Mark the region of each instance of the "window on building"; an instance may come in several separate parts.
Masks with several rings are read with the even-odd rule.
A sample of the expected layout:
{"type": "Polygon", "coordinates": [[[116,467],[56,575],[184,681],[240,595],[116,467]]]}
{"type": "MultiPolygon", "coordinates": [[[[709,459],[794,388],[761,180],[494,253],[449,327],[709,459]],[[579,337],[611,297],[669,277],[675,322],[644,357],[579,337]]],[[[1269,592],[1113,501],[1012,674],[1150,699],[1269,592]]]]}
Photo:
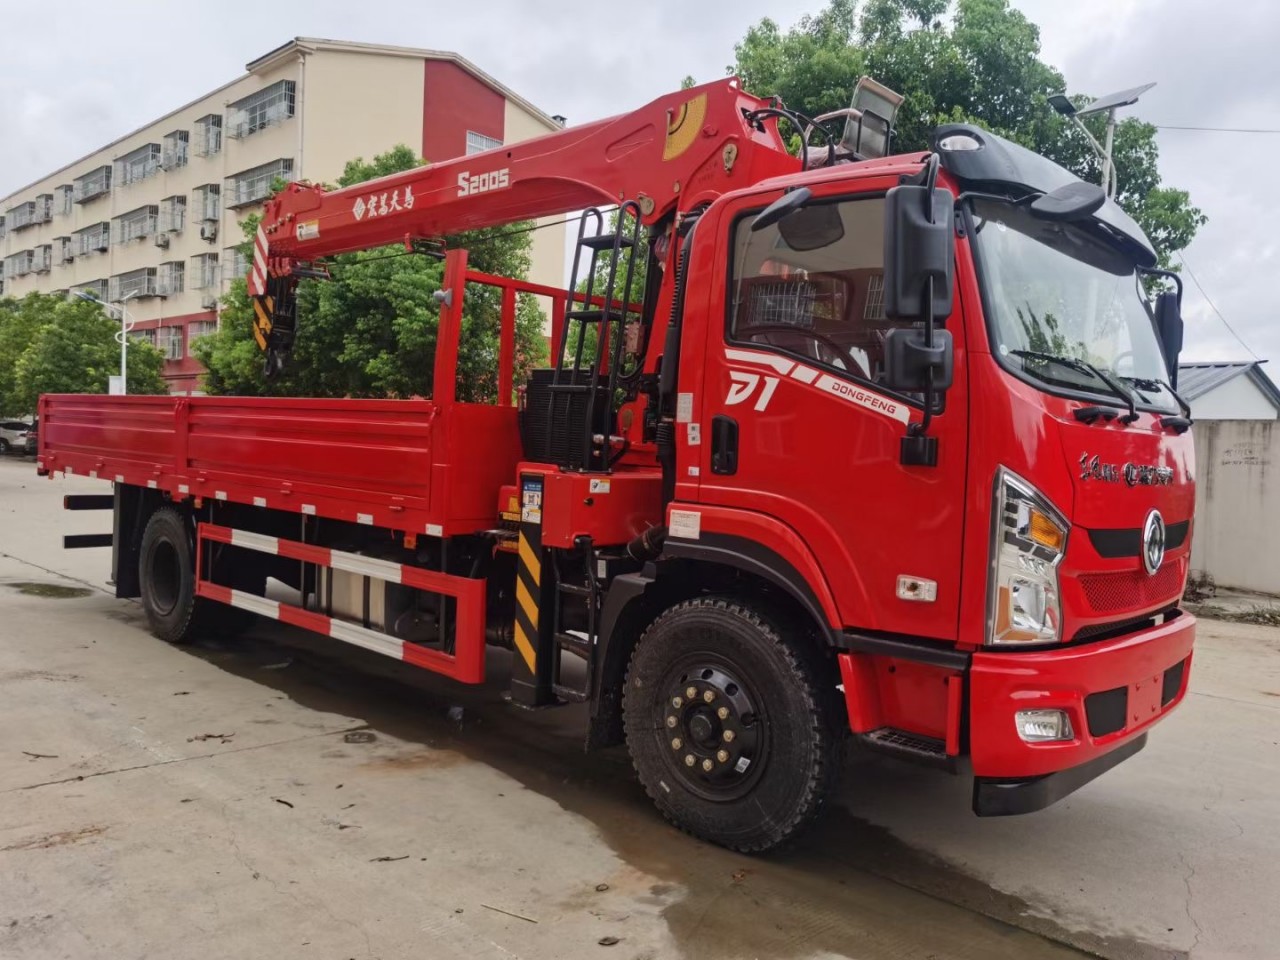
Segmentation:
{"type": "Polygon", "coordinates": [[[53,198],[51,194],[42,194],[32,201],[25,202],[8,209],[5,215],[5,221],[10,232],[21,230],[36,225],[48,222],[52,219],[53,198]]]}
{"type": "Polygon", "coordinates": [[[246,278],[249,270],[249,258],[237,248],[232,247],[223,249],[222,262],[224,270],[224,280],[229,281],[246,278]]]}
{"type": "Polygon", "coordinates": [[[195,155],[201,157],[210,157],[219,153],[222,148],[222,132],[223,118],[221,114],[210,114],[196,120],[193,148],[195,155]]]}
{"type": "Polygon", "coordinates": [[[282,80],[229,105],[227,129],[228,135],[234,138],[247,137],[273,124],[280,123],[295,116],[295,82],[287,80],[282,80]]]}
{"type": "Polygon", "coordinates": [[[74,235],[78,255],[91,255],[95,253],[106,251],[110,245],[110,224],[106,222],[101,222],[77,231],[74,235]]]}
{"type": "Polygon", "coordinates": [[[76,285],[71,288],[72,293],[81,293],[102,301],[106,301],[108,290],[108,281],[105,279],[100,279],[76,285]]]}
{"type": "Polygon", "coordinates": [[[38,273],[46,273],[51,270],[53,261],[53,247],[50,243],[36,247],[33,252],[32,271],[38,273]]]}
{"type": "Polygon", "coordinates": [[[190,285],[192,290],[203,290],[218,287],[218,265],[219,259],[216,253],[196,255],[191,258],[193,268],[190,285]]]}
{"type": "Polygon", "coordinates": [[[70,184],[59,185],[55,190],[55,212],[59,215],[69,215],[73,212],[74,206],[74,187],[70,184]]]}
{"type": "Polygon", "coordinates": [[[152,235],[157,231],[159,216],[159,207],[155,205],[150,205],[135,209],[113,219],[115,243],[124,243],[152,235]]]}
{"type": "Polygon", "coordinates": [[[6,235],[6,219],[4,216],[0,216],[0,240],[6,235]]]}
{"type": "Polygon", "coordinates": [[[466,134],[466,154],[470,155],[503,146],[502,140],[491,137],[472,131],[468,130],[466,134]]]}
{"type": "Polygon", "coordinates": [[[188,345],[192,344],[201,337],[210,335],[216,332],[218,324],[214,321],[192,321],[187,326],[187,335],[188,345]]]}
{"type": "Polygon", "coordinates": [[[161,145],[157,143],[148,143],[126,154],[115,161],[115,182],[117,186],[127,186],[153,176],[161,169],[162,153],[161,145]]]}
{"type": "Polygon", "coordinates": [[[220,185],[214,184],[206,184],[193,189],[193,197],[194,205],[193,216],[200,221],[215,221],[219,219],[220,213],[220,185]]]}
{"type": "Polygon", "coordinates": [[[105,195],[111,190],[113,168],[107,165],[95,169],[73,180],[73,198],[75,203],[84,203],[105,195]]]}
{"type": "Polygon", "coordinates": [[[159,229],[168,232],[181,232],[185,227],[187,199],[184,195],[174,195],[161,200],[160,207],[160,218],[159,229]]]}
{"type": "Polygon", "coordinates": [[[157,286],[157,292],[163,296],[175,295],[184,292],[185,265],[183,261],[162,262],[158,267],[157,286]]]}
{"type": "Polygon", "coordinates": [[[189,131],[179,129],[166,134],[163,139],[162,158],[162,165],[164,169],[171,170],[186,166],[188,162],[189,140],[190,136],[189,131]]]}
{"type": "Polygon", "coordinates": [[[182,326],[174,326],[163,327],[158,331],[157,345],[164,355],[166,360],[175,361],[183,359],[185,355],[185,345],[182,326]]]}
{"type": "Polygon", "coordinates": [[[112,301],[122,300],[127,297],[149,297],[157,294],[157,268],[143,268],[112,276],[109,291],[109,296],[112,301]]]}
{"type": "Polygon", "coordinates": [[[29,249],[20,251],[5,258],[4,265],[4,278],[8,280],[25,275],[31,272],[34,262],[34,251],[29,249]]]}
{"type": "Polygon", "coordinates": [[[292,173],[293,163],[292,159],[280,159],[238,173],[227,179],[225,185],[224,203],[229,210],[257,203],[271,195],[274,181],[288,179],[292,173]]]}
{"type": "Polygon", "coordinates": [[[62,264],[66,264],[74,261],[76,254],[76,245],[72,237],[68,236],[54,238],[53,245],[53,256],[57,263],[62,264]]]}
{"type": "Polygon", "coordinates": [[[136,341],[146,343],[152,346],[156,346],[156,329],[146,329],[144,330],[135,330],[130,332],[130,337],[136,341]]]}

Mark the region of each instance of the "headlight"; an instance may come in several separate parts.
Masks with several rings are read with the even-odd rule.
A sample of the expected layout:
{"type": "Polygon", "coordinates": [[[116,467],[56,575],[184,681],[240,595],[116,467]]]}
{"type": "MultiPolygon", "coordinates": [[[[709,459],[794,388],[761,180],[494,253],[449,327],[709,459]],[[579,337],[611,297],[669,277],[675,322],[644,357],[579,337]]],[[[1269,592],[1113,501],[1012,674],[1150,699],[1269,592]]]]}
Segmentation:
{"type": "Polygon", "coordinates": [[[997,475],[994,494],[991,569],[987,639],[988,644],[1027,644],[1057,642],[1061,639],[1060,593],[1057,568],[1065,553],[1069,524],[1058,510],[1027,481],[1001,467],[997,475]]]}

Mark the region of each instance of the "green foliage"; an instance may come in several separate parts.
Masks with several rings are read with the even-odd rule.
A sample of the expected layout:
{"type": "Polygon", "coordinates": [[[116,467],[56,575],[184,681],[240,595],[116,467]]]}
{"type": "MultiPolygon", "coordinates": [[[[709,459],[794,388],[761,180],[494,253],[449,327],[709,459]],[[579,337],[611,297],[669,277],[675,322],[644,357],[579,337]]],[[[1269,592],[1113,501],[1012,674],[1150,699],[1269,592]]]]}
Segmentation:
{"type": "MultiPolygon", "coordinates": [[[[336,256],[329,261],[331,281],[302,281],[298,288],[298,333],[292,356],[282,375],[269,382],[262,375],[263,357],[252,337],[252,308],[244,280],[235,280],[224,299],[219,332],[196,341],[192,351],[207,367],[205,391],[215,394],[339,397],[397,397],[430,396],[440,307],[433,297],[443,281],[442,261],[392,246],[336,256]]],[[[477,401],[496,398],[502,295],[494,288],[471,284],[466,291],[457,373],[459,399],[477,401]]],[[[525,277],[530,265],[530,225],[518,225],[474,231],[447,238],[447,246],[467,248],[471,269],[512,277],[525,277]]],[[[546,357],[541,314],[532,296],[517,299],[516,342],[516,376],[518,381],[546,357]]],[[[366,162],[361,157],[347,163],[338,185],[345,186],[420,166],[424,161],[403,144],[366,162]]],[[[252,216],[243,221],[248,254],[259,219],[252,216]]]]}
{"type": "MultiPolygon", "coordinates": [[[[120,347],[115,337],[121,326],[105,314],[100,304],[66,300],[58,296],[33,293],[19,300],[0,300],[0,407],[9,415],[34,412],[38,398],[42,393],[107,393],[109,377],[119,372],[120,347]]],[[[129,346],[127,362],[128,392],[138,394],[161,394],[168,391],[162,375],[163,355],[153,345],[134,340],[129,346]]]]}
{"type": "MultiPolygon", "coordinates": [[[[1063,75],[1040,59],[1039,29],[1005,0],[864,0],[832,0],[825,9],[784,32],[769,18],[750,28],[735,49],[736,63],[730,70],[741,76],[747,89],[761,95],[778,95],[790,107],[810,117],[846,105],[858,77],[867,74],[905,95],[895,128],[895,150],[912,151],[928,148],[930,132],[942,122],[976,122],[1059,163],[1086,181],[1100,182],[1099,161],[1076,126],[1052,110],[1046,97],[1067,87],[1063,75]]],[[[1118,180],[1117,202],[1141,225],[1167,265],[1171,254],[1187,245],[1206,219],[1184,191],[1161,186],[1154,127],[1131,117],[1118,123],[1113,154],[1118,180]]],[[[1091,133],[1101,141],[1105,119],[1097,115],[1085,119],[1091,133]]]]}

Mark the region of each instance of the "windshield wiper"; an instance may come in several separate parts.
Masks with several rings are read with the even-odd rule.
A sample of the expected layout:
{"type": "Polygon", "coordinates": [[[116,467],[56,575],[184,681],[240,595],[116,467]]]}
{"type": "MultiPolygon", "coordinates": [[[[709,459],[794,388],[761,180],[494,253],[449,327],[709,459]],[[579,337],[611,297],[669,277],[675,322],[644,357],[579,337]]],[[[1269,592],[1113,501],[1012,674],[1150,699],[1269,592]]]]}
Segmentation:
{"type": "MultiPolygon", "coordinates": [[[[1068,368],[1091,375],[1106,385],[1113,394],[1124,401],[1129,411],[1127,415],[1119,418],[1122,424],[1130,424],[1139,419],[1136,403],[1136,397],[1122,383],[1088,362],[1074,358],[1036,351],[1019,349],[1010,351],[1012,355],[1025,359],[1030,359],[1057,363],[1068,368]]],[[[1090,408],[1078,410],[1077,414],[1086,413],[1091,423],[1098,415],[1097,411],[1090,408]]]]}

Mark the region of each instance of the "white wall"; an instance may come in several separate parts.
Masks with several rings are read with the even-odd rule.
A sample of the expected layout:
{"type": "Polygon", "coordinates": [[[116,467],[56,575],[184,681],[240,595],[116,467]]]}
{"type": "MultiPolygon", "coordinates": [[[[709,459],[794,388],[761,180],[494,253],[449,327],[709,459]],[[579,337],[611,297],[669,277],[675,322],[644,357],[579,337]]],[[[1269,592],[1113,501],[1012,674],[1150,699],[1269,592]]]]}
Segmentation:
{"type": "Polygon", "coordinates": [[[1280,427],[1273,420],[1198,420],[1193,427],[1196,451],[1197,489],[1192,551],[1192,569],[1209,573],[1219,586],[1280,594],[1280,427]]]}
{"type": "Polygon", "coordinates": [[[1246,374],[1241,374],[1191,402],[1193,420],[1276,420],[1277,412],[1273,403],[1246,374]]]}

